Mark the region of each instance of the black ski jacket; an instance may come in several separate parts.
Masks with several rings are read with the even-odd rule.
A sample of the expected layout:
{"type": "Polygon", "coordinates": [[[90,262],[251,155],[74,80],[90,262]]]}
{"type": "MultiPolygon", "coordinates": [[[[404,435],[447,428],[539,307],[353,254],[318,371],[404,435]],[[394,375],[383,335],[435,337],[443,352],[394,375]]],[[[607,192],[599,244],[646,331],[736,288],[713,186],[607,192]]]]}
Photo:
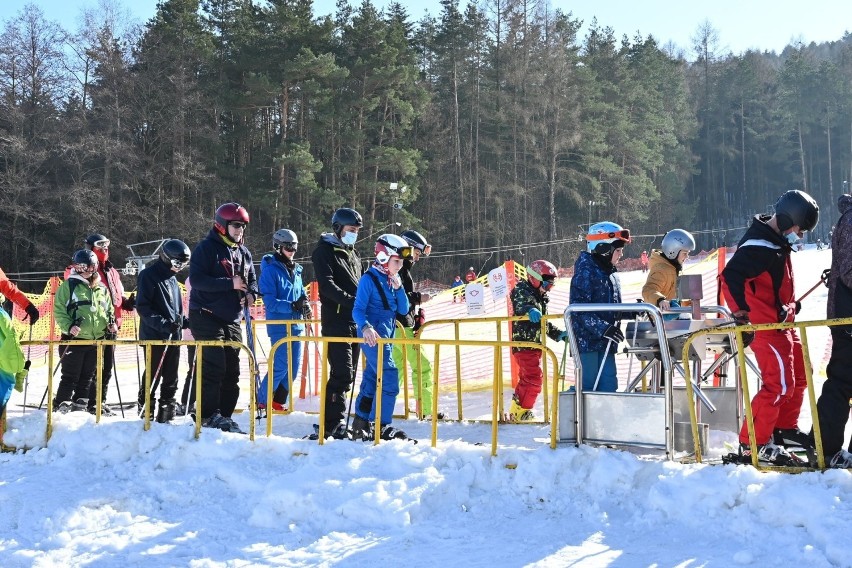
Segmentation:
{"type": "Polygon", "coordinates": [[[324,324],[333,323],[353,324],[352,311],[359,281],[362,274],[362,268],[360,258],[352,246],[345,245],[332,233],[324,233],[320,238],[312,254],[312,261],[321,303],[321,319],[324,324]]]}

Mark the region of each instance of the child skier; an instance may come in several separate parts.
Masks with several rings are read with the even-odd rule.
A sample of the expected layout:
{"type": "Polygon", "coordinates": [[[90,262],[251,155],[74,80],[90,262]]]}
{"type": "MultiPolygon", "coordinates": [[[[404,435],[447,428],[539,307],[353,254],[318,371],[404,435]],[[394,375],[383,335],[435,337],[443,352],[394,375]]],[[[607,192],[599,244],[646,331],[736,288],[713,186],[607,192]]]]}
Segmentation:
{"type": "MultiPolygon", "coordinates": [[[[557,274],[555,266],[546,260],[535,260],[527,269],[527,279],[519,282],[512,291],[510,296],[515,316],[527,316],[529,321],[517,321],[513,323],[513,341],[542,343],[540,318],[547,313],[547,306],[549,299],[547,293],[554,284],[557,274]]],[[[532,420],[534,417],[532,409],[542,388],[542,370],[541,366],[542,350],[526,347],[512,347],[512,354],[519,367],[519,380],[512,399],[509,420],[515,422],[532,420]]],[[[557,341],[565,341],[568,334],[547,321],[547,336],[557,341]]]]}
{"type": "Polygon", "coordinates": [[[382,405],[379,419],[380,437],[385,440],[398,439],[408,439],[406,433],[391,426],[396,398],[399,392],[399,379],[398,370],[392,358],[392,344],[383,344],[381,354],[377,344],[378,338],[392,338],[394,334],[396,315],[404,315],[408,313],[410,305],[398,273],[403,264],[403,260],[412,256],[412,248],[403,238],[393,234],[383,234],[377,241],[375,247],[376,258],[370,269],[360,278],[352,314],[364,343],[363,351],[367,361],[355,406],[356,414],[352,424],[352,435],[354,439],[373,440],[373,423],[376,419],[375,400],[377,392],[377,374],[379,365],[383,365],[382,382],[382,405]]]}

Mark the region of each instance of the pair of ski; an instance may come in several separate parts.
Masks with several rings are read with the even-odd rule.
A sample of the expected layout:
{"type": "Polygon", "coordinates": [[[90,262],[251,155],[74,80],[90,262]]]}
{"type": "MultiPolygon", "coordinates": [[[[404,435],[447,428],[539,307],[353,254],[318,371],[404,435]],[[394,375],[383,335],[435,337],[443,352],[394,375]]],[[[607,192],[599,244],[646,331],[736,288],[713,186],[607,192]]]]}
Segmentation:
{"type": "MultiPolygon", "coordinates": [[[[374,437],[371,433],[369,437],[361,436],[354,437],[351,430],[347,429],[347,436],[343,438],[336,438],[326,433],[326,438],[341,439],[352,441],[358,441],[369,442],[374,441],[374,437]]],[[[394,429],[396,435],[389,439],[380,438],[385,441],[401,440],[417,444],[418,440],[407,436],[404,432],[394,429]]],[[[313,424],[314,432],[304,437],[303,439],[314,440],[319,440],[319,424],[313,424]]]]}

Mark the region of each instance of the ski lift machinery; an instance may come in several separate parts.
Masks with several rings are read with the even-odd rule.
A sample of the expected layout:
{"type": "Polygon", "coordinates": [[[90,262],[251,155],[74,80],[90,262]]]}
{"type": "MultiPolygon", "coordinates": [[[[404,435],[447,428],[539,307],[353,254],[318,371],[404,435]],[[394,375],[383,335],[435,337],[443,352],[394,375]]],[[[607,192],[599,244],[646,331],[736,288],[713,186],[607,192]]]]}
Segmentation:
{"type": "Polygon", "coordinates": [[[130,250],[130,254],[127,258],[127,262],[122,271],[123,275],[132,276],[138,274],[138,272],[145,268],[147,263],[158,258],[160,250],[167,239],[162,239],[125,245],[130,250]],[[150,250],[153,246],[153,251],[148,254],[143,254],[142,250],[150,250]]]}

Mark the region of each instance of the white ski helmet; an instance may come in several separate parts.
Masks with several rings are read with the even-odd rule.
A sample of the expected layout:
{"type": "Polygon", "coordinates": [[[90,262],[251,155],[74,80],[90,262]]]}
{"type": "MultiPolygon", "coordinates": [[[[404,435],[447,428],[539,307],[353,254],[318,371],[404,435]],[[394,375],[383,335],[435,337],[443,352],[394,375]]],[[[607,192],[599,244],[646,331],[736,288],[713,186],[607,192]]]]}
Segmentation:
{"type": "Polygon", "coordinates": [[[609,256],[617,248],[621,248],[631,241],[629,230],[625,229],[616,223],[605,221],[591,225],[586,237],[588,252],[604,256],[609,256]]]}
{"type": "Polygon", "coordinates": [[[401,237],[391,233],[381,235],[376,242],[375,248],[376,260],[379,264],[384,265],[394,256],[404,259],[412,257],[412,247],[401,237]]]}
{"type": "Polygon", "coordinates": [[[287,251],[293,251],[297,250],[298,244],[298,239],[296,234],[291,230],[282,228],[276,231],[273,235],[273,248],[277,250],[284,245],[287,251]]]}
{"type": "Polygon", "coordinates": [[[681,229],[673,229],[665,234],[661,242],[661,251],[664,256],[671,260],[676,260],[681,251],[691,252],[695,249],[696,245],[694,238],[689,232],[681,229]]]}

